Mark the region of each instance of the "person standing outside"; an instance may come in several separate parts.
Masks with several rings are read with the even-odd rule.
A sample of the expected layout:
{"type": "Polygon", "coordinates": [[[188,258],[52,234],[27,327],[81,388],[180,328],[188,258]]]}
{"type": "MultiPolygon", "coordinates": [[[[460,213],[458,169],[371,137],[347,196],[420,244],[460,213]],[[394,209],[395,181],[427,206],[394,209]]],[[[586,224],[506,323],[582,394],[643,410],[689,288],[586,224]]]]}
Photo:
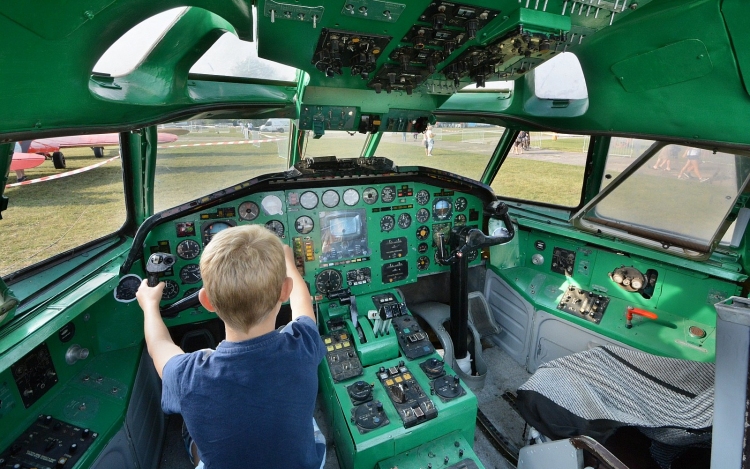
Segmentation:
{"type": "Polygon", "coordinates": [[[684,176],[686,179],[690,177],[689,174],[691,172],[698,178],[700,182],[705,182],[709,178],[703,178],[699,170],[699,166],[701,151],[699,148],[689,147],[686,151],[687,162],[679,172],[678,177],[680,180],[684,176]]]}
{"type": "Polygon", "coordinates": [[[429,124],[423,133],[423,143],[425,147],[426,156],[433,157],[432,152],[434,145],[434,134],[432,131],[432,126],[429,124]]]}

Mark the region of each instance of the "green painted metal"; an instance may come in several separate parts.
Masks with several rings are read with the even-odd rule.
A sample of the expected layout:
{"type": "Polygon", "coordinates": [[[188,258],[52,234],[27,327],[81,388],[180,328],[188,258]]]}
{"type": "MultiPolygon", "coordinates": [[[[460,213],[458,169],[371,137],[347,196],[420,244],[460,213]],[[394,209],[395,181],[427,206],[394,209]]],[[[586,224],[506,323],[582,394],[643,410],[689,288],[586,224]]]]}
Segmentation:
{"type": "MultiPolygon", "coordinates": [[[[436,395],[431,397],[438,411],[438,417],[405,430],[395,408],[389,399],[383,386],[378,382],[377,373],[381,365],[387,368],[399,365],[399,358],[365,368],[364,375],[338,383],[333,382],[326,362],[319,367],[319,376],[322,394],[329,397],[324,400],[329,418],[333,428],[334,440],[340,465],[345,469],[359,469],[372,468],[382,461],[449,434],[455,436],[455,432],[469,442],[473,441],[477,405],[475,395],[464,385],[467,394],[444,404],[436,395]],[[358,380],[363,380],[368,383],[375,383],[373,390],[373,399],[383,403],[384,410],[389,420],[388,424],[362,435],[351,420],[353,406],[345,388],[358,380]]],[[[406,360],[406,365],[423,390],[430,390],[429,381],[419,367],[419,363],[431,357],[441,358],[436,354],[411,361],[406,360]]],[[[453,375],[452,371],[446,364],[446,373],[453,375]]]]}
{"type": "Polygon", "coordinates": [[[484,469],[484,466],[474,452],[470,443],[462,437],[460,433],[456,432],[425,444],[379,463],[376,469],[423,469],[427,463],[436,468],[448,465],[454,465],[469,460],[473,461],[478,469],[484,469]]]}
{"type": "Polygon", "coordinates": [[[381,129],[377,132],[368,136],[368,139],[362,151],[362,157],[369,158],[374,156],[378,145],[382,137],[383,133],[382,123],[381,125],[381,129]]]}
{"type": "Polygon", "coordinates": [[[498,170],[507,157],[517,137],[519,132],[510,129],[506,129],[499,141],[487,165],[481,178],[482,182],[487,185],[491,184],[498,170]]]}
{"type": "Polygon", "coordinates": [[[600,190],[606,167],[606,157],[611,140],[609,136],[602,136],[600,137],[593,137],[590,145],[592,149],[593,158],[587,164],[587,176],[585,180],[583,203],[588,203],[600,190]]]}

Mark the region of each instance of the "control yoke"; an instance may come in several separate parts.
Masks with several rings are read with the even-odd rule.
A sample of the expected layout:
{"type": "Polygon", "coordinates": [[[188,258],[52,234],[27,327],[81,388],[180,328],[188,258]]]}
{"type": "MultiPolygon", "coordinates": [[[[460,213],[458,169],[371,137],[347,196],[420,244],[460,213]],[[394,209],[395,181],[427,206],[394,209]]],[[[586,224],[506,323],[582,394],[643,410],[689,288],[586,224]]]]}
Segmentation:
{"type": "MultiPolygon", "coordinates": [[[[146,270],[148,275],[148,279],[147,286],[152,287],[158,285],[159,279],[159,274],[168,270],[173,267],[177,258],[173,255],[165,253],[154,253],[149,258],[146,266],[146,270]]],[[[189,308],[198,306],[200,304],[197,291],[192,294],[160,310],[161,316],[168,318],[176,317],[179,312],[189,308]]]]}
{"type": "Polygon", "coordinates": [[[451,232],[449,237],[448,242],[452,249],[449,256],[446,252],[446,240],[445,234],[441,233],[438,238],[437,243],[437,257],[440,263],[444,265],[448,265],[453,264],[473,250],[479,249],[508,242],[513,238],[515,234],[513,226],[509,216],[507,206],[503,203],[499,201],[494,201],[489,204],[485,210],[486,214],[493,218],[498,218],[502,219],[505,225],[505,234],[497,236],[491,236],[484,234],[481,230],[464,226],[454,227],[451,232]]]}
{"type": "Polygon", "coordinates": [[[514,237],[515,232],[509,216],[507,206],[502,202],[495,200],[485,208],[485,213],[491,217],[501,219],[504,223],[505,229],[503,234],[495,236],[486,235],[480,229],[463,226],[453,227],[447,240],[445,234],[441,233],[438,237],[437,244],[437,259],[440,264],[452,266],[450,279],[451,285],[450,306],[451,316],[450,323],[451,329],[450,333],[454,348],[454,356],[457,360],[466,358],[468,349],[468,275],[469,253],[475,250],[508,242],[514,237]],[[451,248],[449,254],[446,249],[446,241],[451,248]]]}
{"type": "Polygon", "coordinates": [[[159,281],[159,274],[169,270],[175,263],[176,259],[174,255],[163,253],[153,253],[149,258],[147,262],[146,269],[148,276],[148,281],[147,283],[149,287],[154,287],[158,285],[159,281]]]}

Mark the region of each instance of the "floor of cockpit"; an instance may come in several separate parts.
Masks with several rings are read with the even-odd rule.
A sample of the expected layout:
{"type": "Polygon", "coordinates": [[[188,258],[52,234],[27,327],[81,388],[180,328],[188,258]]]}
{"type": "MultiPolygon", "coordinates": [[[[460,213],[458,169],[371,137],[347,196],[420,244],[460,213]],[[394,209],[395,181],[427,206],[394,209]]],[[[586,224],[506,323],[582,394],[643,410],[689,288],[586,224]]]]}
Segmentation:
{"type": "MultiPolygon", "coordinates": [[[[518,448],[522,446],[524,422],[507,401],[502,398],[503,393],[516,390],[530,375],[525,370],[499,348],[488,343],[484,351],[484,357],[488,367],[487,377],[483,389],[476,393],[480,409],[503,436],[518,448]]],[[[179,415],[168,416],[166,437],[158,469],[187,469],[191,467],[180,436],[182,420],[179,415]]],[[[474,449],[486,469],[510,469],[514,467],[501,456],[481,430],[476,428],[474,449]]],[[[339,469],[339,465],[332,444],[332,437],[326,425],[322,411],[318,404],[315,417],[328,441],[327,456],[325,469],[339,469]]]]}

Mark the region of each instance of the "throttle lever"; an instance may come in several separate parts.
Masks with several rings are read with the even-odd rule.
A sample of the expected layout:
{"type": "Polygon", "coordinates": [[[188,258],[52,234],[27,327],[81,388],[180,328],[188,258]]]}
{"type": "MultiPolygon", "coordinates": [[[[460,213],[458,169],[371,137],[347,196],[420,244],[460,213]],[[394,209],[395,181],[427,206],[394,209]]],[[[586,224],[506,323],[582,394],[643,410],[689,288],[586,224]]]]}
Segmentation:
{"type": "Polygon", "coordinates": [[[148,274],[148,278],[147,285],[150,287],[154,287],[158,285],[159,281],[159,274],[169,270],[175,264],[176,258],[175,256],[167,253],[153,253],[148,259],[146,267],[146,271],[148,274]]]}

